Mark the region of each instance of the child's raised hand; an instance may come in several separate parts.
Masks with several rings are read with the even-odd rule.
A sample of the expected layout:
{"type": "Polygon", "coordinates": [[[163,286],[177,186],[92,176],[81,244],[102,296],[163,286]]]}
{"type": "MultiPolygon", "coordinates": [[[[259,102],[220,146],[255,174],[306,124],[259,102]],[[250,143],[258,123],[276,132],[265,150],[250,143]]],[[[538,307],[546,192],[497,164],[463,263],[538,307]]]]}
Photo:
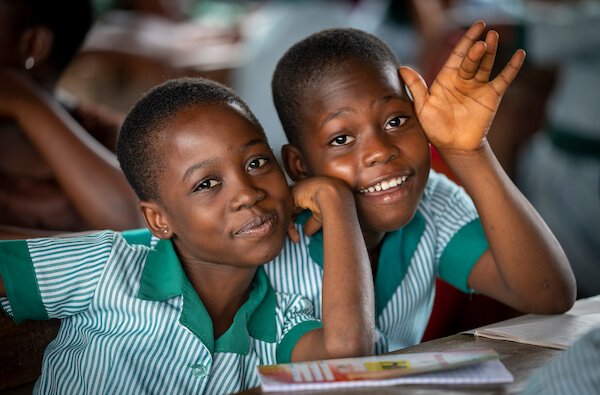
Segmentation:
{"type": "Polygon", "coordinates": [[[415,110],[420,123],[429,140],[440,153],[475,151],[481,147],[497,110],[503,95],[516,76],[522,65],[525,57],[525,51],[517,50],[509,62],[497,77],[490,81],[490,76],[498,45],[498,34],[494,31],[488,31],[484,41],[478,40],[485,28],[484,21],[477,21],[469,28],[456,46],[428,91],[426,83],[418,73],[408,67],[401,67],[400,75],[410,90],[414,100],[415,110]]]}

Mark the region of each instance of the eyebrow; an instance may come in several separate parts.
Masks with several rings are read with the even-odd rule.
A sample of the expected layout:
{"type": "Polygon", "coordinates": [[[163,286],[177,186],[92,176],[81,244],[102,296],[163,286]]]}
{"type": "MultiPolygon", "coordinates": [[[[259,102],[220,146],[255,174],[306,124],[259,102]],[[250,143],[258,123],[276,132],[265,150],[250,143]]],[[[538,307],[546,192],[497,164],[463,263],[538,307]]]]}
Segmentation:
{"type": "MultiPolygon", "coordinates": [[[[203,168],[213,164],[219,161],[218,157],[213,159],[209,159],[198,162],[189,167],[186,171],[183,176],[184,183],[188,178],[192,176],[193,173],[203,168]]],[[[263,144],[268,147],[267,142],[263,139],[259,138],[255,138],[240,146],[238,150],[240,152],[246,151],[252,147],[256,145],[263,144]]]]}
{"type": "MultiPolygon", "coordinates": [[[[348,107],[342,107],[336,111],[328,114],[319,124],[319,130],[328,122],[344,114],[349,113],[355,113],[356,111],[355,109],[348,107]]],[[[407,98],[403,95],[399,96],[395,94],[391,94],[375,99],[371,104],[371,106],[379,102],[384,103],[390,102],[392,100],[406,101],[407,98]]]]}
{"type": "Polygon", "coordinates": [[[327,115],[320,123],[318,128],[321,129],[325,124],[341,115],[348,113],[352,113],[357,112],[353,109],[348,107],[342,107],[336,111],[328,114],[327,115]]]}

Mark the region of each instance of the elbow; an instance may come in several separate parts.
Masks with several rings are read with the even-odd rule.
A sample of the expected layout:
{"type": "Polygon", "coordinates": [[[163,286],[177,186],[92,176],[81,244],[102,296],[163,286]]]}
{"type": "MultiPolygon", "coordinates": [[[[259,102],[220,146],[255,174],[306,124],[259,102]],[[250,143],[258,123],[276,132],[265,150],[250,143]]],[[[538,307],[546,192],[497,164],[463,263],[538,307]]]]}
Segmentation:
{"type": "Polygon", "coordinates": [[[573,286],[573,290],[564,292],[563,293],[562,297],[557,298],[553,306],[553,311],[550,313],[559,314],[564,313],[571,309],[575,303],[576,297],[576,290],[573,286]]]}
{"type": "Polygon", "coordinates": [[[576,281],[572,272],[567,275],[563,276],[563,280],[557,284],[554,298],[553,309],[552,313],[558,314],[566,312],[572,308],[576,300],[577,289],[576,285],[576,281]]]}
{"type": "Polygon", "coordinates": [[[373,354],[375,338],[374,329],[362,330],[354,331],[350,330],[346,331],[342,334],[336,334],[326,341],[325,348],[328,358],[337,358],[356,357],[372,355],[373,354]]]}
{"type": "Polygon", "coordinates": [[[566,281],[551,287],[546,284],[542,292],[538,292],[537,303],[533,306],[531,306],[524,311],[536,314],[561,314],[570,310],[573,306],[576,300],[576,291],[575,280],[571,281],[566,281]]]}

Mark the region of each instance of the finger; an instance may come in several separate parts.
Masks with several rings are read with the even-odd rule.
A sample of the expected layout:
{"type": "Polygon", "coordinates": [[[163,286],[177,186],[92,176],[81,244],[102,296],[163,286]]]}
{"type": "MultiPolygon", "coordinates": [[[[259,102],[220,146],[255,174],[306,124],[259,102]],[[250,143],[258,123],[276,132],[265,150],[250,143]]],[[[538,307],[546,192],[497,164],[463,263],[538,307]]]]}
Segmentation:
{"type": "Polygon", "coordinates": [[[486,45],[483,41],[478,41],[470,48],[468,52],[460,66],[458,74],[460,78],[468,80],[472,79],[476,74],[480,67],[481,63],[483,57],[486,52],[486,45]]]}
{"type": "Polygon", "coordinates": [[[472,24],[462,37],[459,42],[455,46],[451,54],[443,67],[448,67],[456,69],[460,66],[463,60],[471,47],[479,38],[483,32],[485,28],[485,23],[480,20],[472,24]]]}
{"type": "Polygon", "coordinates": [[[300,236],[298,231],[295,226],[293,220],[288,227],[287,232],[288,237],[295,243],[297,244],[300,240],[300,236]]]}
{"type": "Polygon", "coordinates": [[[515,52],[511,58],[509,62],[495,79],[489,84],[499,97],[501,98],[515,78],[522,66],[526,55],[524,50],[520,49],[515,52]]]}
{"type": "Polygon", "coordinates": [[[485,82],[489,81],[491,73],[497,52],[499,37],[498,33],[492,30],[487,33],[485,41],[487,48],[483,57],[480,63],[480,66],[476,74],[475,79],[481,82],[485,82]]]}
{"type": "Polygon", "coordinates": [[[313,213],[305,223],[304,226],[304,231],[307,236],[311,236],[318,232],[322,227],[322,223],[320,219],[318,219],[314,213],[313,213]]]}
{"type": "Polygon", "coordinates": [[[399,70],[401,85],[408,87],[413,100],[415,109],[418,114],[423,105],[427,98],[428,94],[428,88],[426,83],[420,74],[411,68],[406,66],[402,66],[399,70]]]}

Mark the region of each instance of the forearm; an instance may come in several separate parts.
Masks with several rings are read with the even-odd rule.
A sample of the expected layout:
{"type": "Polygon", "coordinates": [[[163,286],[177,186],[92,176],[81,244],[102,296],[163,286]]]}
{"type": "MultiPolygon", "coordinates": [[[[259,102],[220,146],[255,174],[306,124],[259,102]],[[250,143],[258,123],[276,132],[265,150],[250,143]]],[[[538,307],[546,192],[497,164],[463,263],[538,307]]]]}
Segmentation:
{"type": "Polygon", "coordinates": [[[24,133],[48,163],[59,183],[76,209],[85,220],[91,229],[126,229],[141,226],[141,218],[138,212],[136,197],[119,167],[115,156],[93,138],[54,100],[40,92],[36,100],[23,101],[17,120],[24,133]]]}
{"type": "MultiPolygon", "coordinates": [[[[505,174],[486,141],[480,150],[473,154],[451,153],[441,153],[449,166],[473,200],[478,211],[489,245],[495,267],[489,270],[497,273],[501,283],[492,295],[522,311],[529,312],[551,313],[563,311],[571,306],[575,297],[575,281],[567,258],[558,241],[537,212],[505,174]]],[[[493,280],[489,277],[483,282],[474,281],[471,285],[474,289],[486,293],[486,289],[493,280]]]]}
{"type": "Polygon", "coordinates": [[[353,200],[350,205],[344,206],[337,202],[337,210],[326,212],[323,217],[324,258],[322,307],[323,315],[323,335],[328,358],[350,356],[367,355],[372,353],[374,342],[374,297],[372,273],[367,252],[358,221],[353,200]]]}
{"type": "Polygon", "coordinates": [[[25,239],[43,237],[48,237],[57,235],[66,232],[55,230],[47,230],[27,228],[8,225],[0,224],[0,240],[6,240],[25,239]]]}

